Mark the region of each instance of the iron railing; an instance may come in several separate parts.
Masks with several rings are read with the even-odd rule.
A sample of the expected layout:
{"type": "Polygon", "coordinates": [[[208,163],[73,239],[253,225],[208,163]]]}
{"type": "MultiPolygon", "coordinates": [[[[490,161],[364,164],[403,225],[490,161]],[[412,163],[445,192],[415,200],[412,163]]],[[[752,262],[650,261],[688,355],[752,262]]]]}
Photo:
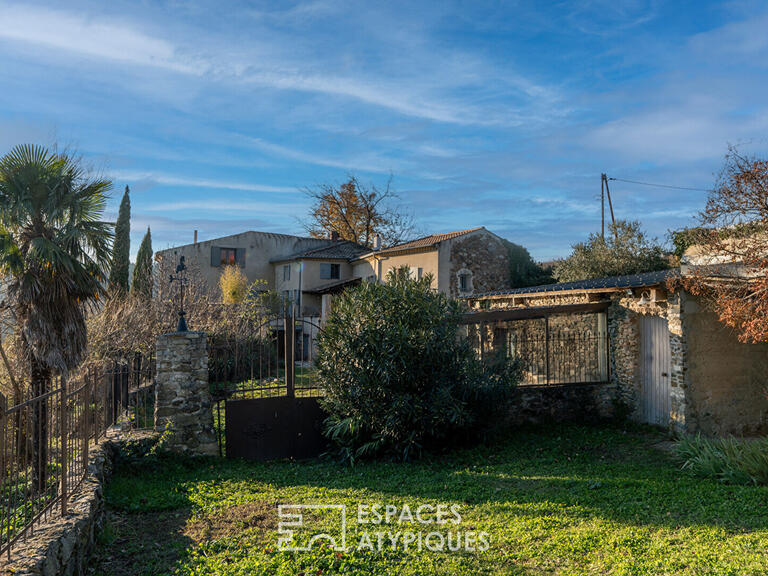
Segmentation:
{"type": "Polygon", "coordinates": [[[70,496],[86,477],[89,451],[93,443],[100,440],[111,426],[119,422],[126,428],[147,428],[153,426],[154,396],[154,359],[137,357],[128,362],[111,362],[84,366],[68,379],[58,376],[51,381],[51,390],[36,394],[29,389],[16,394],[11,406],[6,397],[0,393],[0,553],[10,556],[13,545],[20,539],[32,533],[36,526],[58,513],[66,514],[70,496]]]}
{"type": "Polygon", "coordinates": [[[320,396],[324,393],[317,381],[314,363],[317,336],[320,330],[318,318],[298,318],[288,315],[277,315],[270,318],[254,329],[248,337],[230,341],[212,339],[209,349],[209,379],[214,400],[228,399],[233,400],[283,396],[298,397],[320,396]]]}
{"type": "Polygon", "coordinates": [[[610,381],[609,350],[609,341],[604,313],[577,315],[567,317],[551,317],[509,321],[471,321],[471,315],[465,316],[469,341],[481,359],[489,359],[500,356],[517,361],[521,367],[521,386],[555,386],[573,384],[602,383],[610,381]]]}

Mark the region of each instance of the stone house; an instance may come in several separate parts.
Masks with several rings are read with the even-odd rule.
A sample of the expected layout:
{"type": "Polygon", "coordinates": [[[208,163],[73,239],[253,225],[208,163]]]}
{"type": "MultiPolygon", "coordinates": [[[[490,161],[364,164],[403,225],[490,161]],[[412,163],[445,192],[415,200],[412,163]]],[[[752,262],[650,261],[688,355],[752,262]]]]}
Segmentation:
{"type": "Polygon", "coordinates": [[[507,248],[502,239],[483,227],[431,235],[390,247],[374,250],[361,255],[352,262],[352,275],[357,278],[385,281],[388,271],[407,265],[415,277],[420,278],[428,273],[432,275],[434,289],[453,297],[465,297],[477,292],[483,292],[500,289],[509,285],[510,266],[507,248]]]}
{"type": "Polygon", "coordinates": [[[500,289],[508,285],[509,265],[506,246],[498,236],[481,227],[451,233],[431,235],[395,246],[373,249],[335,238],[320,239],[253,231],[185,245],[156,252],[156,259],[185,257],[187,265],[198,272],[213,290],[217,290],[219,277],[224,266],[236,265],[241,267],[249,281],[263,280],[266,288],[280,293],[286,302],[291,302],[300,316],[324,316],[330,308],[333,296],[348,286],[364,281],[385,281],[387,272],[393,268],[408,265],[416,278],[431,273],[435,289],[455,297],[468,296],[474,292],[500,289]]]}
{"type": "MultiPolygon", "coordinates": [[[[588,411],[595,416],[610,416],[622,411],[636,421],[663,426],[678,432],[699,432],[709,435],[754,435],[768,433],[768,344],[744,344],[697,298],[680,289],[673,280],[680,270],[658,272],[474,294],[466,300],[482,330],[482,350],[491,351],[520,340],[519,332],[526,330],[539,340],[539,350],[548,347],[546,376],[523,355],[523,363],[527,365],[524,384],[533,384],[532,388],[546,389],[547,401],[571,402],[562,409],[572,412],[588,411]]],[[[530,392],[528,401],[541,403],[541,398],[530,392]]]]}

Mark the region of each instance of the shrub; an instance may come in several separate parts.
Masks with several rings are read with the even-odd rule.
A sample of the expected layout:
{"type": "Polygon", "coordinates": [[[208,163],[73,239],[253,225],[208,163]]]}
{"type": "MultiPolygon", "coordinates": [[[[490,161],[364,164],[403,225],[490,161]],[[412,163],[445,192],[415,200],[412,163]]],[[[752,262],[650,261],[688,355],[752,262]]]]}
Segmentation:
{"type": "Polygon", "coordinates": [[[226,266],[221,273],[219,280],[219,285],[221,290],[222,300],[225,304],[237,304],[241,303],[247,294],[248,286],[248,281],[245,275],[239,266],[226,266]]]}
{"type": "Polygon", "coordinates": [[[699,436],[685,437],[678,441],[676,447],[676,455],[683,463],[683,468],[698,476],[714,478],[726,483],[768,485],[768,438],[746,440],[734,438],[709,439],[699,436]]]}
{"type": "Polygon", "coordinates": [[[412,280],[406,267],[389,273],[386,284],[366,283],[345,292],[336,300],[326,325],[319,338],[317,364],[319,381],[327,392],[323,404],[328,413],[326,434],[335,445],[342,459],[353,461],[357,458],[389,454],[405,460],[417,456],[425,449],[435,449],[485,433],[508,408],[516,377],[516,368],[504,360],[484,368],[476,358],[467,341],[460,336],[460,306],[431,288],[432,277],[412,280]]]}

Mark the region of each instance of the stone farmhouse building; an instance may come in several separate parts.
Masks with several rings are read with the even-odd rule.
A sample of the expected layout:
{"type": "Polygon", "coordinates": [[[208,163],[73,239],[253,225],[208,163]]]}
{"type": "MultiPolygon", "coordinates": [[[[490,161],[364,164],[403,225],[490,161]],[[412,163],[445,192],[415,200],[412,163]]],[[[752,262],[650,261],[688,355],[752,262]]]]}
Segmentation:
{"type": "Polygon", "coordinates": [[[497,290],[508,286],[509,264],[506,247],[501,238],[480,227],[467,230],[431,235],[395,246],[372,249],[334,237],[322,239],[254,231],[184,245],[156,252],[156,259],[172,258],[175,262],[183,255],[188,266],[201,275],[212,290],[218,290],[218,282],[223,266],[240,265],[249,281],[263,280],[266,288],[281,294],[285,302],[291,302],[300,317],[324,316],[329,311],[333,296],[348,286],[364,281],[385,281],[387,273],[394,268],[407,265],[416,278],[432,273],[434,289],[454,297],[469,296],[477,291],[497,290]]]}
{"type": "Polygon", "coordinates": [[[743,344],[701,300],[678,287],[679,269],[666,271],[474,294],[466,298],[479,329],[478,345],[486,354],[501,349],[521,357],[524,373],[523,406],[531,415],[545,413],[558,417],[571,414],[606,417],[622,411],[636,421],[668,427],[672,431],[718,435],[755,435],[768,433],[768,344],[743,344]],[[538,357],[531,359],[524,344],[532,340],[538,343],[538,357]]]}

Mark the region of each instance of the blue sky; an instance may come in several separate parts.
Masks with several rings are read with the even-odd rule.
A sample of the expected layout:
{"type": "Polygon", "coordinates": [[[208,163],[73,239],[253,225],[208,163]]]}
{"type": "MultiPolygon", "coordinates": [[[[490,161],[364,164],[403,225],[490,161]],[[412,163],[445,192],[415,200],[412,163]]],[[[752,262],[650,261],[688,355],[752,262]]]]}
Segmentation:
{"type": "MultiPolygon", "coordinates": [[[[518,2],[257,2],[4,2],[0,2],[0,154],[19,142],[56,143],[77,150],[89,165],[116,182],[109,217],[114,216],[122,187],[131,185],[133,212],[133,255],[148,224],[152,228],[155,250],[191,241],[194,228],[204,239],[250,229],[299,233],[308,202],[300,189],[319,183],[339,183],[351,172],[366,182],[384,184],[391,173],[403,207],[412,211],[421,230],[428,234],[481,225],[528,248],[538,260],[567,254],[569,245],[600,229],[599,175],[691,187],[711,188],[729,143],[755,155],[765,152],[768,121],[768,6],[763,2],[648,1],[518,2]]],[[[667,230],[689,224],[707,196],[703,193],[612,183],[616,217],[640,219],[651,234],[664,238],[667,230]]]]}

